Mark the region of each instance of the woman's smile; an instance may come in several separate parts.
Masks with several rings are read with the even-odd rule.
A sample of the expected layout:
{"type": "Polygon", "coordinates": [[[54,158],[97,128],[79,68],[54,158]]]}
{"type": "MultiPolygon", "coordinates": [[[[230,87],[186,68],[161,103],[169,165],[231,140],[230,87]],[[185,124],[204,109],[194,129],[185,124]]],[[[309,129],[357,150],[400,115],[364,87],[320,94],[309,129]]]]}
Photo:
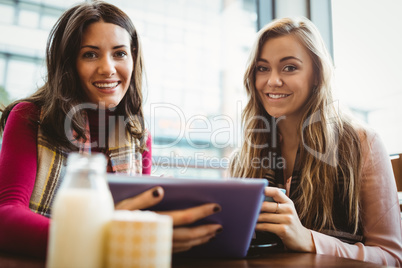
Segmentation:
{"type": "Polygon", "coordinates": [[[90,102],[109,108],[116,107],[121,101],[129,88],[133,71],[133,58],[131,50],[131,37],[125,29],[117,25],[101,21],[90,24],[84,33],[80,52],[77,59],[77,69],[81,84],[90,102]]]}
{"type": "Polygon", "coordinates": [[[98,88],[102,90],[105,89],[112,89],[117,87],[117,86],[121,83],[117,81],[115,82],[94,82],[93,85],[98,88]]]}
{"type": "Polygon", "coordinates": [[[263,45],[257,61],[255,86],[260,96],[261,101],[267,113],[276,118],[285,116],[289,119],[294,116],[296,120],[300,117],[300,111],[303,110],[314,86],[315,78],[313,71],[313,63],[309,54],[305,47],[300,42],[300,41],[291,35],[279,37],[270,39],[263,45]]]}
{"type": "Polygon", "coordinates": [[[285,99],[293,94],[289,94],[273,93],[266,93],[265,95],[271,100],[281,100],[285,99]]]}

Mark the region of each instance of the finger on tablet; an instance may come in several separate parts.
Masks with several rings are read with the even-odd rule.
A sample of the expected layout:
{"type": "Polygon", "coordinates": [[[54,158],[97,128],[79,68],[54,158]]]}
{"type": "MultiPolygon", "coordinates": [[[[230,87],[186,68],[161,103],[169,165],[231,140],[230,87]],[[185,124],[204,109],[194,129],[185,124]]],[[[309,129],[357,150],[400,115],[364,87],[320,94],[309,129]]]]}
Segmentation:
{"type": "Polygon", "coordinates": [[[174,229],[173,236],[173,241],[177,242],[181,241],[183,242],[193,240],[197,240],[207,236],[214,236],[219,233],[223,231],[222,225],[218,224],[205,224],[207,225],[203,225],[192,227],[178,227],[174,229]]]}
{"type": "Polygon", "coordinates": [[[260,212],[273,213],[275,212],[278,206],[278,203],[277,202],[273,202],[267,201],[268,202],[263,202],[262,206],[261,207],[260,212]]]}
{"type": "Polygon", "coordinates": [[[115,205],[115,209],[118,210],[130,210],[145,209],[155,205],[160,202],[163,198],[164,194],[163,188],[158,186],[150,189],[142,193],[130,198],[121,201],[115,205]]]}
{"type": "Polygon", "coordinates": [[[209,203],[211,204],[206,204],[182,210],[168,211],[158,212],[161,214],[163,214],[171,216],[173,220],[173,225],[176,226],[187,225],[195,222],[206,217],[215,213],[217,213],[222,210],[221,209],[220,205],[213,203],[209,203]]]}
{"type": "Polygon", "coordinates": [[[177,252],[189,250],[191,248],[195,246],[203,244],[210,241],[214,237],[223,230],[221,224],[209,224],[193,227],[179,227],[174,229],[173,236],[173,252],[177,252]]]}
{"type": "Polygon", "coordinates": [[[173,253],[183,252],[189,250],[193,247],[196,246],[209,242],[214,236],[215,235],[209,235],[211,236],[206,236],[198,239],[186,241],[182,241],[174,242],[173,243],[172,249],[173,253]]]}

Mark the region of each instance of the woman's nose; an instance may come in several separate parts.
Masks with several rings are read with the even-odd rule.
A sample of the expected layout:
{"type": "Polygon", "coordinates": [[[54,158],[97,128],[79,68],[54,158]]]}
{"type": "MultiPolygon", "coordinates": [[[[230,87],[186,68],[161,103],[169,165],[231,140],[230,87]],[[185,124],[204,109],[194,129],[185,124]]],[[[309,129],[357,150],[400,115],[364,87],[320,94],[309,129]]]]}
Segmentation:
{"type": "Polygon", "coordinates": [[[98,73],[107,77],[110,77],[116,73],[115,64],[115,62],[109,57],[103,57],[103,58],[100,62],[100,64],[98,68],[98,73]]]}
{"type": "Polygon", "coordinates": [[[277,87],[281,87],[283,84],[283,80],[282,82],[281,78],[277,72],[272,72],[268,80],[268,86],[273,88],[277,87]]]}

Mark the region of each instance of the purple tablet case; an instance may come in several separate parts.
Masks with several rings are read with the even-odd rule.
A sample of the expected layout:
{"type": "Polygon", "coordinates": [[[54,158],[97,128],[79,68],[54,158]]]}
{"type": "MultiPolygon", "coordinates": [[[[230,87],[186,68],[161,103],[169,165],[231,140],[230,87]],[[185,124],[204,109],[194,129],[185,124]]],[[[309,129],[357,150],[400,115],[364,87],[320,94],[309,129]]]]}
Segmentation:
{"type": "Polygon", "coordinates": [[[215,239],[205,244],[194,247],[181,255],[196,257],[218,257],[241,258],[246,256],[253,234],[262,203],[264,200],[264,188],[269,183],[264,179],[194,179],[174,178],[143,176],[139,177],[116,174],[108,174],[107,177],[110,189],[115,203],[138,194],[155,186],[162,186],[165,192],[165,196],[161,202],[148,210],[161,211],[183,209],[211,202],[220,204],[222,211],[212,215],[195,223],[194,225],[206,223],[220,223],[223,227],[223,232],[216,235],[215,239]]]}

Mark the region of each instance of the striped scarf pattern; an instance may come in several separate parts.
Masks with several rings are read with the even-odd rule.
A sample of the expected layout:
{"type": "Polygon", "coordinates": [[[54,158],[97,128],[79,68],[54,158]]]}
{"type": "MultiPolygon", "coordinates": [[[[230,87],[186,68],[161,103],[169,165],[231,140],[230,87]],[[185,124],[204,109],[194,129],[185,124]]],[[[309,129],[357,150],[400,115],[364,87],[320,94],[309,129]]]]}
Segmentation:
{"type": "MultiPolygon", "coordinates": [[[[45,136],[44,136],[39,124],[38,130],[37,145],[37,170],[35,183],[29,204],[29,208],[34,212],[47,217],[51,216],[51,206],[55,196],[65,176],[68,152],[64,151],[49,143],[45,136]]],[[[109,148],[107,152],[112,168],[112,172],[116,172],[130,174],[142,174],[142,159],[137,155],[141,155],[139,148],[140,141],[128,134],[128,132],[121,133],[119,130],[125,129],[116,124],[114,132],[110,133],[108,138],[109,142],[109,148]]],[[[79,140],[71,140],[79,149],[80,153],[91,154],[91,143],[89,133],[89,123],[86,119],[87,139],[85,143],[79,140]]],[[[149,137],[146,132],[144,138],[149,137]]],[[[72,130],[72,135],[74,138],[75,134],[72,130]]]]}

